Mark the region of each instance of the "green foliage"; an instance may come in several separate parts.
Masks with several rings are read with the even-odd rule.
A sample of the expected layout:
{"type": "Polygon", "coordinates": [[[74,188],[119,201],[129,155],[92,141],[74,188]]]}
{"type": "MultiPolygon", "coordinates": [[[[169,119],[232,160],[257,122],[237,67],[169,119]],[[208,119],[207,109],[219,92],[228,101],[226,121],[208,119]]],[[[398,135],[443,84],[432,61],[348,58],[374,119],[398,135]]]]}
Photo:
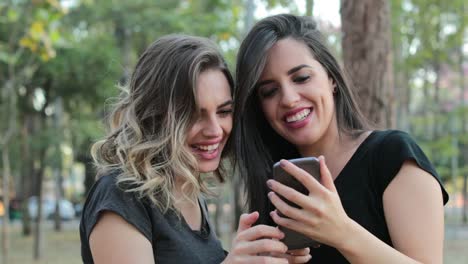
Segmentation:
{"type": "MultiPolygon", "coordinates": [[[[410,131],[421,145],[444,179],[448,179],[453,173],[453,159],[460,161],[458,172],[461,176],[468,165],[462,157],[463,150],[461,149],[467,138],[466,130],[463,130],[462,116],[468,113],[460,96],[462,88],[458,80],[464,73],[459,72],[458,65],[463,58],[460,58],[458,51],[461,47],[466,29],[465,25],[466,17],[464,10],[465,1],[457,0],[447,2],[436,0],[392,0],[391,4],[392,16],[392,31],[393,49],[395,53],[394,65],[397,84],[399,85],[400,95],[409,94],[409,125],[410,131]]],[[[400,99],[398,108],[405,104],[400,98],[396,100],[400,99]]]]}

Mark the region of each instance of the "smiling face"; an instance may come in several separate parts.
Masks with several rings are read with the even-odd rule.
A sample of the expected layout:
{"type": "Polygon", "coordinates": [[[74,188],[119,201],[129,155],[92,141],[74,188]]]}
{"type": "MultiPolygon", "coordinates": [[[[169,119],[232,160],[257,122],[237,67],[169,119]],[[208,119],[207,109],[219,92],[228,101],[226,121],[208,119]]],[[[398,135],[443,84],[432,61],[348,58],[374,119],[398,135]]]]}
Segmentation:
{"type": "Polygon", "coordinates": [[[232,128],[232,105],[231,88],[223,72],[217,69],[210,69],[201,73],[198,78],[196,85],[196,98],[198,107],[194,122],[188,132],[187,143],[197,158],[198,162],[198,167],[200,172],[212,172],[218,168],[222,153],[232,128]]]}
{"type": "Polygon", "coordinates": [[[338,131],[335,120],[335,107],[333,93],[335,85],[322,66],[312,55],[309,49],[305,44],[291,38],[287,38],[279,41],[269,50],[266,64],[259,81],[257,92],[262,109],[267,120],[276,132],[298,148],[302,153],[301,149],[310,146],[315,145],[326,136],[338,131]]]}

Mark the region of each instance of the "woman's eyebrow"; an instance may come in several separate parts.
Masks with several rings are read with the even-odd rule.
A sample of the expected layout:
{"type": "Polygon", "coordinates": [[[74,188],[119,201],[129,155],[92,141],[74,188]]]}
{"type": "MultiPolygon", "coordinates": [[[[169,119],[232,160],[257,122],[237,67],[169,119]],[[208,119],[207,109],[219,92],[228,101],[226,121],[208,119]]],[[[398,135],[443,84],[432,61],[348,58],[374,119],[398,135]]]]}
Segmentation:
{"type": "Polygon", "coordinates": [[[288,70],[287,74],[290,75],[298,71],[303,68],[307,67],[308,68],[313,68],[309,65],[305,64],[300,64],[302,65],[299,65],[295,67],[291,68],[293,69],[288,70]]]}
{"type": "MultiPolygon", "coordinates": [[[[301,65],[296,66],[286,72],[288,73],[286,74],[290,75],[298,71],[303,68],[313,68],[309,65],[305,64],[301,64],[301,65]]],[[[265,80],[260,82],[255,86],[260,87],[267,84],[274,82],[273,80],[265,80]]]]}
{"type": "Polygon", "coordinates": [[[218,106],[218,108],[222,108],[226,106],[231,105],[233,104],[233,100],[231,99],[228,100],[218,106]]]}

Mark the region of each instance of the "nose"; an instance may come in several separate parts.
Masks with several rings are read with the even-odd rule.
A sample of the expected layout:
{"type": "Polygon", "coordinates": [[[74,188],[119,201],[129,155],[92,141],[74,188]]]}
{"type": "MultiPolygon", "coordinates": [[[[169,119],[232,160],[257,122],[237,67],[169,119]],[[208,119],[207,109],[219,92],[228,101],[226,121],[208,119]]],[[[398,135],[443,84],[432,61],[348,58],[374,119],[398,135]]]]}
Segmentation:
{"type": "Polygon", "coordinates": [[[281,94],[281,103],[284,107],[291,108],[295,106],[299,101],[300,100],[300,96],[294,88],[295,87],[293,87],[289,85],[282,85],[281,94]]]}
{"type": "Polygon", "coordinates": [[[222,135],[223,131],[223,130],[219,121],[217,117],[215,116],[211,116],[213,117],[208,118],[205,123],[203,129],[203,135],[207,137],[218,137],[222,135]]]}

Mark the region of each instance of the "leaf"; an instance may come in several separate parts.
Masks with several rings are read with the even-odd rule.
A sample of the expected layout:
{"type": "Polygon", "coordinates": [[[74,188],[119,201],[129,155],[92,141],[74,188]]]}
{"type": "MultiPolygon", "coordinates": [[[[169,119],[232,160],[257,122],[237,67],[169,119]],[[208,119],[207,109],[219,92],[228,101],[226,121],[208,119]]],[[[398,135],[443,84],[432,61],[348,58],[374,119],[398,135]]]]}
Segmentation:
{"type": "Polygon", "coordinates": [[[0,61],[7,63],[5,64],[10,64],[12,60],[13,59],[11,55],[5,52],[1,51],[0,52],[0,61]]]}
{"type": "Polygon", "coordinates": [[[9,9],[7,13],[7,17],[9,22],[16,22],[18,20],[19,16],[17,11],[13,9],[9,9]]]}
{"type": "Polygon", "coordinates": [[[30,32],[33,37],[42,35],[45,31],[44,27],[44,23],[41,21],[35,21],[31,24],[30,31],[30,32]]]}

